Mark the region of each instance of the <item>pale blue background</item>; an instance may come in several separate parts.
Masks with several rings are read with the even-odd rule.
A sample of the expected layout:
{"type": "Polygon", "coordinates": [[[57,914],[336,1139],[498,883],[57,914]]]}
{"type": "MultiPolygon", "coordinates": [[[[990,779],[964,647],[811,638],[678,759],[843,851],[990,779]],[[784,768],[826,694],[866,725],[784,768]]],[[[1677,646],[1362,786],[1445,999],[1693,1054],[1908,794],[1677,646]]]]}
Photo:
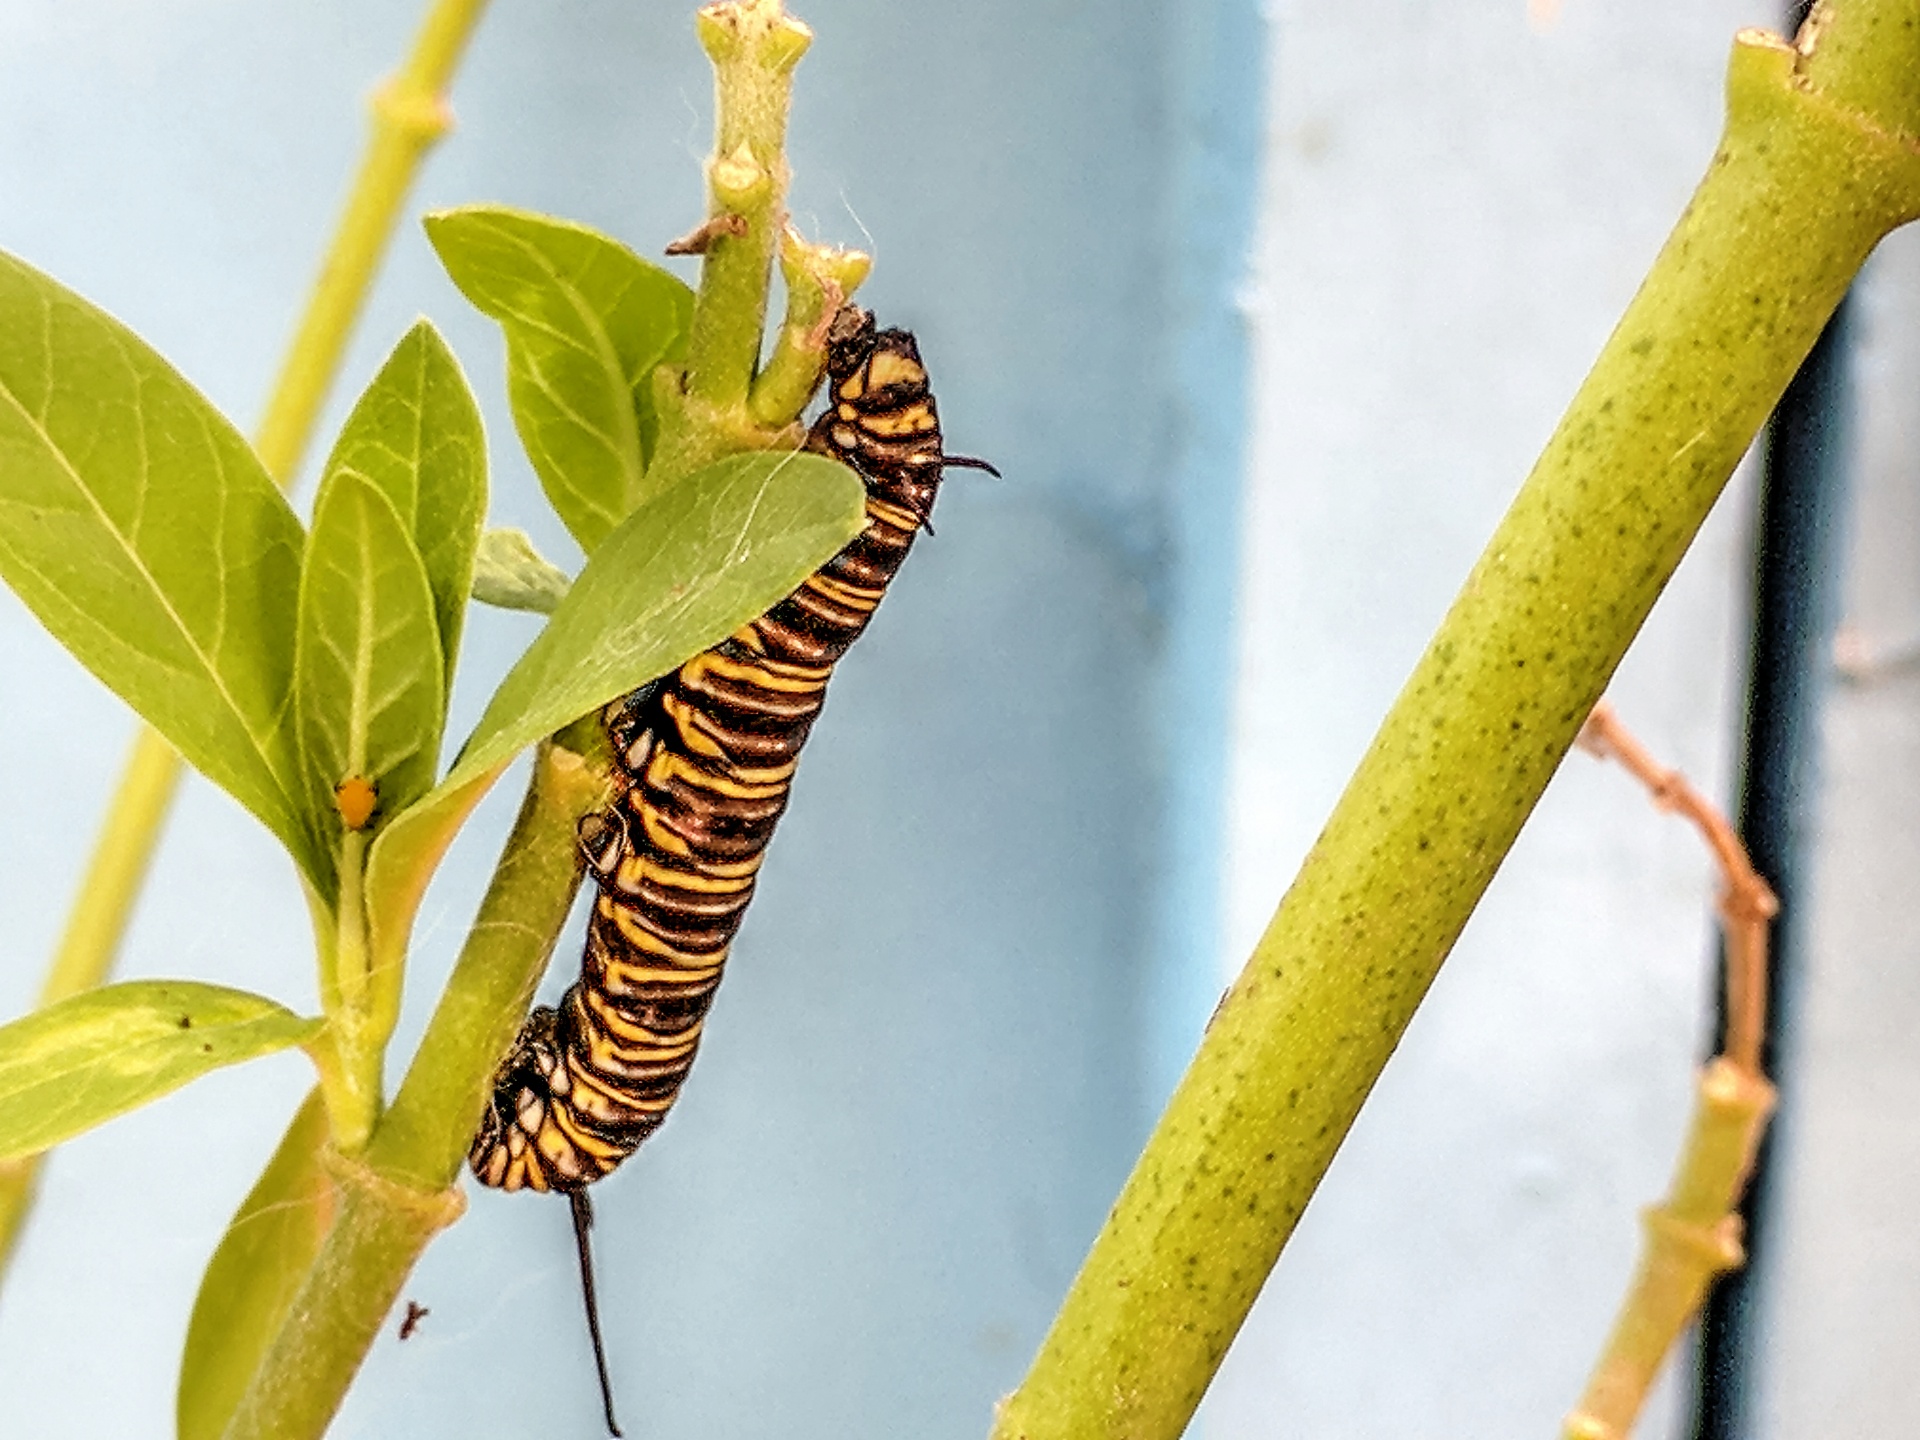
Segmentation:
{"type": "MultiPolygon", "coordinates": [[[[1242,374],[1230,293],[1250,223],[1261,52],[1251,1],[912,5],[820,0],[793,125],[794,214],[810,233],[876,250],[868,303],[921,336],[953,447],[997,460],[1004,483],[961,472],[897,593],[837,681],[684,1104],[642,1161],[599,1190],[602,1295],[629,1435],[702,1437],[983,1434],[993,1400],[1017,1380],[1213,997],[1212,896],[1242,374]]],[[[255,419],[364,133],[362,99],[406,43],[416,4],[0,0],[0,241],[134,324],[246,428],[255,419]]],[[[7,1434],[137,1437],[170,1434],[173,1373],[198,1270],[309,1079],[292,1055],[216,1077],[61,1151],[0,1309],[0,1386],[7,1434]]],[[[710,83],[683,4],[495,2],[455,91],[461,125],[424,174],[419,207],[497,200],[572,215],[653,253],[699,218],[710,83]]],[[[598,1422],[563,1206],[482,1192],[406,1287],[432,1314],[404,1347],[383,1335],[336,1431],[339,1435],[594,1435],[598,1422]]],[[[0,814],[0,1013],[27,1007],[131,731],[125,711],[0,595],[0,814]]],[[[250,818],[202,782],[189,786],[126,954],[125,975],[197,975],[313,1005],[308,935],[289,867],[250,818]]],[[[417,312],[444,328],[480,391],[495,447],[494,520],[523,525],[572,563],[514,446],[502,403],[500,343],[446,283],[415,225],[403,229],[346,369],[357,387],[417,312]]],[[[425,907],[402,1050],[412,1042],[489,866],[512,800],[504,784],[425,907]]],[[[523,617],[480,614],[456,702],[456,731],[532,630],[523,617]]]]}
{"type": "MultiPolygon", "coordinates": [[[[639,1162],[600,1190],[603,1296],[630,1435],[656,1440],[983,1436],[993,1400],[1016,1381],[1229,968],[1258,931],[1374,726],[1708,161],[1733,29],[1778,21],[1774,0],[989,0],[957,5],[817,0],[794,124],[795,215],[810,232],[877,250],[870,302],[921,335],[954,448],[997,460],[1004,482],[961,472],[888,607],[838,679],[683,1107],[639,1162]]],[[[1575,1395],[1633,1262],[1637,1211],[1665,1185],[1705,1032],[1712,881],[1697,843],[1610,769],[1576,757],[1548,793],[1314,1202],[1201,1415],[1209,1440],[1542,1437],[1575,1395]]],[[[250,426],[364,136],[362,99],[405,46],[413,0],[0,0],[0,242],[121,314],[250,426]]],[[[1847,605],[1880,670],[1831,704],[1801,1051],[1764,1313],[1761,1435],[1771,1440],[1907,1440],[1920,1393],[1911,1357],[1920,1271],[1913,985],[1920,524],[1912,396],[1920,393],[1920,252],[1909,237],[1871,271],[1859,305],[1861,484],[1847,605]]],[[[213,1078],[62,1150],[0,1309],[0,1433],[144,1440],[169,1434],[174,1366],[199,1268],[309,1080],[303,1060],[287,1056],[213,1078]]],[[[578,216],[654,253],[698,216],[710,88],[681,0],[495,0],[455,95],[462,126],[430,163],[416,205],[503,201],[578,216]]],[[[432,1313],[405,1346],[384,1334],[336,1430],[341,1436],[593,1437],[599,1428],[563,1206],[482,1193],[406,1287],[432,1313]]],[[[125,712],[0,591],[0,1015],[28,1006],[131,731],[125,712]]],[[[183,797],[124,972],[219,979],[313,1005],[308,932],[289,866],[238,807],[198,782],[183,797]]],[[[1731,792],[1751,553],[1744,480],[1716,514],[1622,670],[1615,696],[1649,743],[1717,794],[1731,792]]],[[[470,368],[496,444],[494,514],[572,560],[510,438],[496,335],[454,294],[411,224],[399,238],[329,420],[416,314],[430,314],[470,368]]],[[[458,942],[513,803],[503,784],[422,913],[404,1054],[458,942]]],[[[480,610],[455,707],[458,732],[534,626],[480,610]]],[[[1669,1394],[1642,1433],[1680,1434],[1669,1394]]]]}

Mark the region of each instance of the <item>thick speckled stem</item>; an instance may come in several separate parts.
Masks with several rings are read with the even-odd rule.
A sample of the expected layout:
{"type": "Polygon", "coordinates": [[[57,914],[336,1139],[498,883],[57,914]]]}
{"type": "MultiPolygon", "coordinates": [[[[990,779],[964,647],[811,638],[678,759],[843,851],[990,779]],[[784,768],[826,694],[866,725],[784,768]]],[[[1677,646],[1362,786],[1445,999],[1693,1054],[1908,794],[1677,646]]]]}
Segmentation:
{"type": "MultiPolygon", "coordinates": [[[[1920,103],[1910,46],[1853,45],[1842,62],[1813,66],[1777,37],[1745,31],[1734,46],[1724,140],[1691,203],[1403,691],[1207,1035],[1079,1275],[1025,1382],[999,1407],[994,1440],[1172,1440],[1179,1436],[1365,1098],[1477,901],[1740,457],[1875,242],[1920,211],[1920,151],[1909,142],[1920,103]],[[1844,102],[1893,107],[1863,114],[1844,102]]],[[[1828,36],[1913,31],[1920,0],[1852,0],[1827,7],[1828,36]]]]}

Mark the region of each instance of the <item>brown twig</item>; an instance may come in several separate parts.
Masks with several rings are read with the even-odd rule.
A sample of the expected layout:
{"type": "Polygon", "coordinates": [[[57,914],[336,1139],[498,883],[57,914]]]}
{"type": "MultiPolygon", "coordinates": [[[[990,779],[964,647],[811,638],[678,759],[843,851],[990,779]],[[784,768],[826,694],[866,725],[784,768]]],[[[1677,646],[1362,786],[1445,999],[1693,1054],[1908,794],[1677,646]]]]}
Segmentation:
{"type": "Polygon", "coordinates": [[[1765,1025],[1767,998],[1766,982],[1769,923],[1779,909],[1777,897],[1752,865],[1746,849],[1723,814],[1677,771],[1662,767],[1621,722],[1605,699],[1597,704],[1577,738],[1580,746],[1601,759],[1615,758],[1646,786],[1658,807],[1690,820],[1706,841],[1721,869],[1724,887],[1718,906],[1725,927],[1726,1011],[1721,1051],[1726,1059],[1751,1075],[1760,1076],[1760,1047],[1765,1025]]]}
{"type": "Polygon", "coordinates": [[[1659,1367],[1718,1275],[1743,1263],[1742,1222],[1736,1211],[1775,1093],[1760,1069],[1759,1057],[1766,1010],[1766,963],[1769,923],[1779,906],[1725,817],[1679,773],[1659,765],[1603,700],[1594,708],[1577,741],[1597,757],[1617,759],[1648,788],[1658,807],[1687,817],[1703,835],[1720,866],[1725,886],[1719,904],[1725,930],[1726,1016],[1721,1053],[1700,1077],[1694,1119],[1667,1198],[1644,1214],[1646,1236],[1639,1266],[1580,1404],[1563,1425],[1563,1440],[1622,1440],[1629,1434],[1659,1367]]]}

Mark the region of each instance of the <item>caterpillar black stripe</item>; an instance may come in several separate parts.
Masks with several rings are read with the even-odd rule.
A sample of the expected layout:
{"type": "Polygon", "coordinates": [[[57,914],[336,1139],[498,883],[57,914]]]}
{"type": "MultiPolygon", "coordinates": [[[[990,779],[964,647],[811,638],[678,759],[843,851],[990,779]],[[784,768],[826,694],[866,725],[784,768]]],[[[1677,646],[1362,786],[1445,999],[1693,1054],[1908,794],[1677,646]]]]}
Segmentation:
{"type": "Polygon", "coordinates": [[[607,723],[624,792],[611,808],[582,822],[580,843],[598,887],[579,978],[556,1009],[535,1008],[496,1075],[494,1092],[468,1156],[475,1176],[488,1186],[576,1192],[610,1172],[659,1126],[681,1090],[726,959],[834,665],[863,631],[933,507],[945,466],[991,467],[977,459],[944,456],[936,406],[911,333],[876,329],[870,312],[848,305],[834,318],[827,340],[828,408],[809,431],[804,448],[842,461],[860,473],[867,490],[863,532],[778,605],[678,670],[609,708],[607,723]]]}

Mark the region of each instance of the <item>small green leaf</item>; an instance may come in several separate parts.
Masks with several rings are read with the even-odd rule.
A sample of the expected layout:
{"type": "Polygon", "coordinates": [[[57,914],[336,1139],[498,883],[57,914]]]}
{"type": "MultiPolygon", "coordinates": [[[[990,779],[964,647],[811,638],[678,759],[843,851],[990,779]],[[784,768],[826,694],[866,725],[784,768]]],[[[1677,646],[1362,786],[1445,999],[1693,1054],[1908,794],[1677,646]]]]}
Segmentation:
{"type": "MultiPolygon", "coordinates": [[[[431,787],[437,766],[445,703],[434,599],[424,566],[399,515],[384,494],[352,469],[329,473],[318,497],[299,596],[296,684],[300,745],[312,815],[321,837],[339,837],[342,819],[335,805],[335,788],[351,776],[371,781],[384,814],[395,815],[431,787]]],[[[332,899],[330,883],[321,892],[332,899]]]]}
{"type": "Polygon", "coordinates": [[[684,283],[607,236],[577,224],[501,207],[470,207],[427,216],[428,235],[453,281],[476,307],[502,323],[508,346],[509,395],[517,430],[551,503],[583,550],[591,554],[638,501],[657,429],[649,377],[658,364],[681,357],[693,307],[693,293],[684,283]]]}
{"type": "Polygon", "coordinates": [[[292,738],[287,724],[302,531],[290,508],[239,433],[161,357],[117,321],[19,260],[0,253],[0,575],[65,648],[172,743],[186,760],[227,790],[281,839],[310,878],[320,873],[294,797],[292,738]]]}
{"type": "Polygon", "coordinates": [[[263,997],[223,987],[185,981],[136,981],[111,985],[62,1001],[0,1028],[0,1160],[46,1150],[170,1092],[208,1072],[305,1043],[321,1030],[322,1021],[302,1017],[263,997]]]}
{"type": "Polygon", "coordinates": [[[486,787],[519,750],[685,661],[773,606],[861,530],[865,496],[858,478],[841,464],[808,454],[761,452],[730,458],[704,469],[637,509],[594,555],[542,631],[497,690],[451,772],[427,798],[392,822],[373,844],[367,874],[366,901],[375,965],[390,964],[402,953],[416,908],[439,857],[486,787]]]}
{"type": "Polygon", "coordinates": [[[318,1252],[333,1212],[333,1189],[322,1158],[330,1130],[320,1090],[314,1089],[302,1104],[270,1161],[230,1223],[206,1269],[193,1307],[177,1390],[177,1434],[180,1440],[218,1440],[318,1252]]]}
{"type": "Polygon", "coordinates": [[[479,411],[456,360],[429,321],[421,320],[404,336],[356,404],[324,468],[322,486],[336,473],[353,473],[383,492],[409,533],[420,556],[433,597],[447,689],[451,684],[486,506],[485,438],[479,411]]]}
{"type": "Polygon", "coordinates": [[[518,528],[488,528],[481,537],[473,577],[473,598],[491,606],[551,615],[572,584],[568,576],[538,553],[528,535],[518,528]]]}

